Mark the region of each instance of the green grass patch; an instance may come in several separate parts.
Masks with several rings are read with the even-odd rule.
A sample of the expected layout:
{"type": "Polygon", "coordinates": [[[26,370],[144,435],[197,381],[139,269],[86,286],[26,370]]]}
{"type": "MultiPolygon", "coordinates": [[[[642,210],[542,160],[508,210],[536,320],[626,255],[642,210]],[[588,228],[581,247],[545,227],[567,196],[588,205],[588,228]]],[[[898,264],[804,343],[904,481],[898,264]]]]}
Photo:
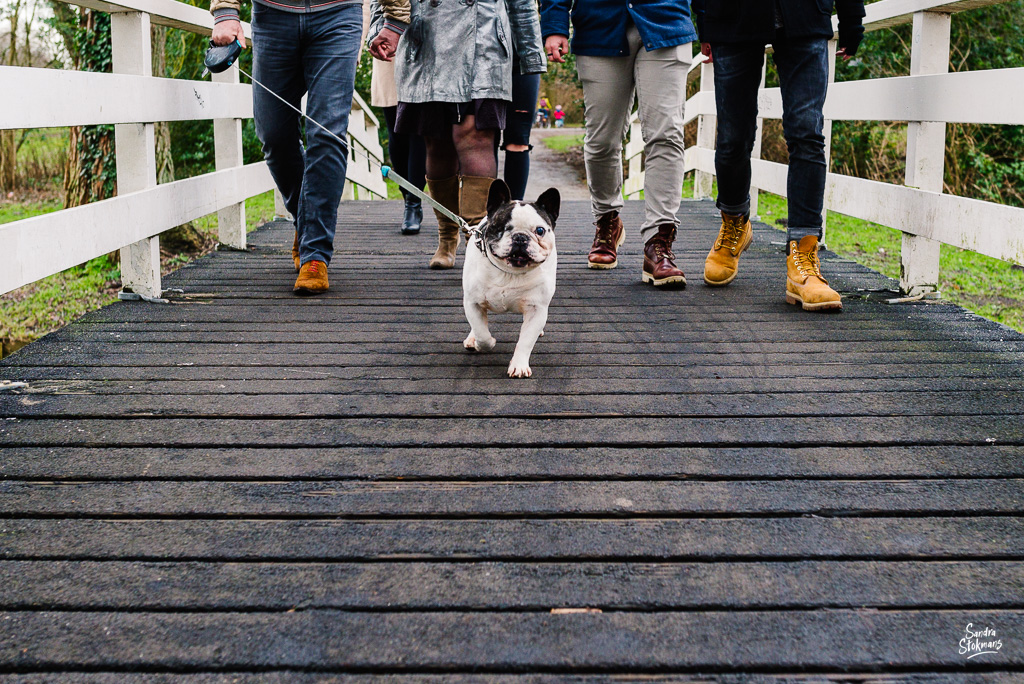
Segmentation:
{"type": "Polygon", "coordinates": [[[4,201],[0,202],[0,224],[8,223],[52,212],[61,209],[61,201],[57,198],[26,202],[4,201]]]}
{"type": "MultiPolygon", "coordinates": [[[[940,253],[940,290],[944,299],[964,307],[1024,333],[1024,271],[1015,268],[1009,263],[948,245],[942,245],[940,253]]],[[[829,249],[892,278],[898,278],[900,273],[901,232],[888,227],[829,211],[827,221],[826,242],[829,249]]],[[[788,210],[785,198],[762,191],[759,201],[759,215],[763,222],[785,231],[779,220],[788,218],[788,210]]]]}
{"type": "Polygon", "coordinates": [[[584,133],[571,135],[552,135],[544,138],[543,141],[546,146],[554,151],[562,153],[566,152],[573,148],[583,147],[584,141],[584,133]]]}

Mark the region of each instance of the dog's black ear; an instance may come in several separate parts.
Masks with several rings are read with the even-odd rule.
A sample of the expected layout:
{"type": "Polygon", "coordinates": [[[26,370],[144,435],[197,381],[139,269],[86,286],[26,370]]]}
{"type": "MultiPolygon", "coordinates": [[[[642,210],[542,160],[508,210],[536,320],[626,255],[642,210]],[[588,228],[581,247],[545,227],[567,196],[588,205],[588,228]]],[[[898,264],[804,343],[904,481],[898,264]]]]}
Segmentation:
{"type": "Polygon", "coordinates": [[[550,188],[542,193],[536,202],[536,205],[545,210],[551,218],[552,224],[557,220],[560,208],[560,194],[557,188],[550,188]]]}
{"type": "Polygon", "coordinates": [[[492,216],[501,205],[508,203],[511,199],[510,189],[503,179],[495,179],[491,184],[489,190],[487,204],[487,212],[488,216],[492,216]]]}

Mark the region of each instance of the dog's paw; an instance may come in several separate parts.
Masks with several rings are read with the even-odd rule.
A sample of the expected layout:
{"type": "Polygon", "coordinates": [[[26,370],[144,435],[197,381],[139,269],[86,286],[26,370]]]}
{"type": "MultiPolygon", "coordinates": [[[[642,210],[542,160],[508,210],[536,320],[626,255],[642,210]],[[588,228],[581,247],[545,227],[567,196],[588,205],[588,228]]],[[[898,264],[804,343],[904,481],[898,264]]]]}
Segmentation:
{"type": "Polygon", "coordinates": [[[471,334],[464,340],[463,344],[464,348],[468,350],[475,350],[475,346],[476,342],[473,334],[471,334]]]}
{"type": "Polygon", "coordinates": [[[539,334],[540,337],[543,337],[545,335],[545,331],[543,330],[541,330],[539,334]]]}
{"type": "Polygon", "coordinates": [[[495,347],[497,340],[493,337],[489,338],[491,339],[480,341],[482,340],[474,340],[474,349],[478,352],[487,352],[491,350],[495,347]]]}
{"type": "Polygon", "coordinates": [[[532,370],[527,362],[521,362],[513,359],[508,369],[508,376],[511,378],[527,378],[532,376],[532,370]]]}

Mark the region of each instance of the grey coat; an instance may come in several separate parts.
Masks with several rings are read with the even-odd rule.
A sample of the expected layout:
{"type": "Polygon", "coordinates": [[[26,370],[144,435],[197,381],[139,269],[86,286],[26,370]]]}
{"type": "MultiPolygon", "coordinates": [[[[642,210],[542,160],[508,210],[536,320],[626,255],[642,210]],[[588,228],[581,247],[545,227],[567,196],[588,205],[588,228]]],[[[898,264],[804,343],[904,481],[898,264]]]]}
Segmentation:
{"type": "Polygon", "coordinates": [[[536,0],[410,0],[389,0],[375,0],[376,7],[367,40],[372,41],[384,24],[393,29],[405,29],[395,57],[395,73],[399,101],[411,103],[428,102],[461,102],[489,98],[510,101],[514,54],[518,54],[518,69],[523,75],[546,72],[546,57],[543,49],[536,0]]]}

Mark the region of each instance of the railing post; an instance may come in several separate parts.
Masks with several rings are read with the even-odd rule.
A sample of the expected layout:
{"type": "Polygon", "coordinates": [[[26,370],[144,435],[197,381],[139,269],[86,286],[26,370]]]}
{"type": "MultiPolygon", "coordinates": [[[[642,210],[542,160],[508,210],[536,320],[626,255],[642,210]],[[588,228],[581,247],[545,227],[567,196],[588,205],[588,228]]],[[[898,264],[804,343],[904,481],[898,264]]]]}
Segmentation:
{"type": "MultiPolygon", "coordinates": [[[[122,195],[156,186],[155,128],[153,123],[115,125],[115,150],[118,192],[122,195]]],[[[112,68],[115,73],[152,76],[151,28],[149,15],[140,12],[111,13],[112,68]]],[[[124,290],[147,298],[159,298],[162,293],[160,266],[159,237],[155,236],[121,248],[121,277],[124,290]]]]}
{"type": "MultiPolygon", "coordinates": [[[[942,122],[922,122],[909,122],[908,135],[905,185],[923,190],[942,193],[943,185],[946,125],[942,122]]],[[[948,69],[950,42],[950,15],[930,12],[916,12],[913,19],[910,75],[947,73],[948,69]]],[[[940,252],[940,242],[904,232],[902,236],[900,290],[910,296],[927,295],[938,291],[940,252]]]]}
{"type": "MultiPolygon", "coordinates": [[[[751,154],[752,160],[760,160],[762,148],[763,130],[763,117],[758,116],[756,122],[756,131],[754,143],[751,154]]],[[[759,188],[752,185],[749,192],[750,200],[749,214],[752,219],[756,220],[758,216],[759,192],[759,188]]],[[[762,76],[759,90],[763,92],[766,82],[766,76],[767,56],[765,55],[762,65],[762,76]]]]}
{"type": "MultiPolygon", "coordinates": [[[[825,119],[823,125],[824,151],[826,175],[830,169],[831,142],[832,132],[832,119],[825,119]]],[[[828,66],[829,70],[828,81],[829,88],[835,81],[837,40],[830,40],[828,43],[828,66]]],[[[820,242],[824,245],[826,240],[828,206],[823,204],[822,215],[822,234],[820,242]]]]}
{"type": "MultiPolygon", "coordinates": [[[[215,166],[218,171],[243,165],[242,119],[214,119],[215,166]]],[[[246,249],[246,234],[245,201],[218,210],[218,238],[221,243],[237,249],[246,249]]],[[[235,84],[239,83],[239,72],[236,64],[229,69],[212,75],[213,82],[235,84]]]]}
{"type": "MultiPolygon", "coordinates": [[[[717,116],[700,114],[698,118],[698,126],[696,147],[706,149],[715,149],[716,136],[717,116]]],[[[695,174],[694,183],[694,198],[699,199],[711,198],[713,189],[713,174],[698,170],[695,174]]],[[[701,65],[700,88],[701,92],[711,92],[710,98],[714,100],[714,65],[705,62],[701,65]]]]}

